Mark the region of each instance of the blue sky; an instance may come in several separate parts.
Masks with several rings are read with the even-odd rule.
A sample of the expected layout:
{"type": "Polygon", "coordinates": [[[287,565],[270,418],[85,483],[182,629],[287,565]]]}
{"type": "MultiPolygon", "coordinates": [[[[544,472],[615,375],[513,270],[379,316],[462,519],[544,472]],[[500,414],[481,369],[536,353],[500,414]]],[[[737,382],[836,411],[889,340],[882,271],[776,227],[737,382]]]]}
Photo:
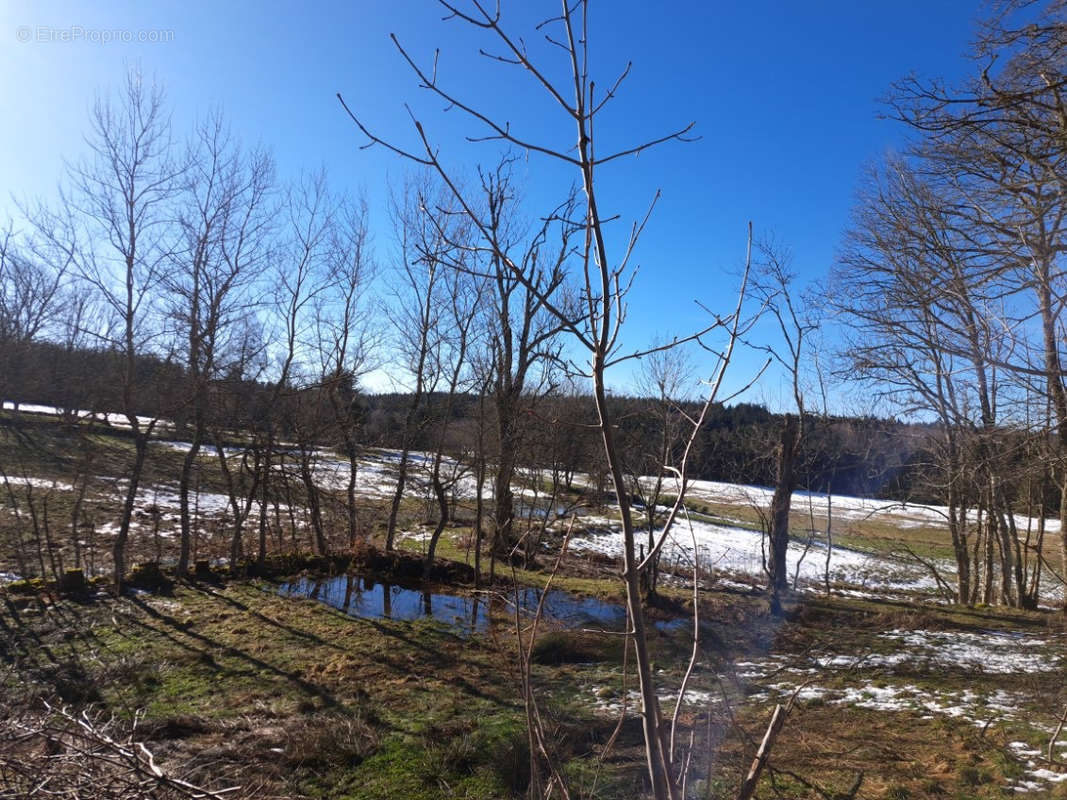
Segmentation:
{"type": "MultiPolygon", "coordinates": [[[[604,146],[629,144],[695,120],[700,142],[667,146],[619,164],[602,178],[601,201],[626,221],[641,215],[657,188],[664,193],[638,254],[641,270],[631,303],[627,342],[633,345],[698,327],[704,316],[693,300],[723,311],[731,305],[733,277],[742,262],[746,221],[788,245],[801,281],[819,283],[834,260],[863,166],[905,141],[901,126],[879,118],[879,101],[892,81],[910,73],[956,79],[968,72],[967,51],[979,2],[894,0],[654,4],[629,0],[594,0],[592,15],[593,62],[605,86],[630,59],[634,64],[625,92],[601,122],[604,146]]],[[[493,156],[491,150],[464,143],[461,136],[478,130],[422,94],[388,38],[392,31],[425,64],[439,46],[441,80],[541,141],[570,141],[571,132],[523,74],[472,55],[480,40],[455,22],[443,23],[440,8],[427,0],[304,3],[112,2],[83,3],[7,0],[0,5],[0,188],[0,219],[16,212],[9,198],[48,197],[61,176],[63,159],[82,153],[87,112],[95,93],[116,87],[131,63],[165,84],[178,131],[214,105],[221,106],[240,138],[272,148],[283,176],[325,166],[335,189],[365,192],[373,208],[383,210],[387,179],[399,180],[407,167],[382,149],[360,150],[361,139],[333,96],[339,91],[377,131],[403,142],[414,143],[404,101],[424,122],[457,171],[493,156]],[[166,32],[159,42],[104,42],[105,31],[166,32]]],[[[571,177],[532,158],[523,168],[528,212],[543,211],[568,187],[571,177]]],[[[526,33],[541,7],[555,13],[556,3],[504,2],[505,18],[526,33]]],[[[771,376],[750,398],[777,404],[781,385],[771,376]]],[[[742,384],[759,358],[743,353],[731,385],[742,384]]],[[[378,212],[376,239],[386,261],[391,233],[378,212]]],[[[626,371],[614,377],[622,390],[631,379],[626,371]]]]}

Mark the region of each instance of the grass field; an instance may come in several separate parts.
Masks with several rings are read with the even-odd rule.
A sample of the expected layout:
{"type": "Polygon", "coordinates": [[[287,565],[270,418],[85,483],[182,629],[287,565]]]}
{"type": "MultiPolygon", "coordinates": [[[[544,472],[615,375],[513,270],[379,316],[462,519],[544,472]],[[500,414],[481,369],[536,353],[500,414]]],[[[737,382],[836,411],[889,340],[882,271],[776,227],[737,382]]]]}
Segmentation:
{"type": "MultiPolygon", "coordinates": [[[[517,586],[543,587],[560,536],[558,530],[529,569],[496,564],[498,584],[476,589],[469,579],[383,586],[380,574],[348,583],[367,594],[363,606],[316,590],[301,598],[278,594],[287,576],[176,582],[172,589],[115,598],[100,589],[80,601],[59,598],[43,584],[11,584],[0,592],[0,717],[0,797],[26,796],[29,764],[34,779],[59,789],[71,764],[57,761],[57,740],[41,733],[73,724],[58,711],[81,714],[148,748],[164,771],[213,788],[240,787],[231,797],[412,798],[501,798],[526,796],[531,756],[520,686],[516,624],[508,601],[517,586]],[[486,622],[475,629],[417,612],[419,592],[436,596],[439,609],[481,607],[486,622]],[[397,605],[387,612],[369,601],[389,594],[397,605]],[[396,610],[410,591],[407,619],[396,610]]],[[[922,588],[861,591],[863,575],[825,587],[804,580],[780,617],[771,614],[757,575],[706,562],[699,596],[700,655],[677,715],[679,759],[689,758],[687,797],[733,798],[776,704],[794,703],[756,794],[763,798],[922,798],[1067,797],[1067,742],[1048,747],[1067,702],[1067,628],[1061,612],[949,606],[922,588]]],[[[533,649],[532,681],[555,759],[574,798],[632,798],[644,792],[646,778],[632,662],[618,628],[549,615],[533,649]]],[[[130,444],[120,433],[97,432],[81,444],[56,424],[44,421],[28,430],[0,426],[0,448],[20,514],[9,506],[0,517],[0,536],[30,538],[28,500],[48,507],[51,529],[68,567],[74,555],[69,519],[83,444],[95,450],[84,512],[95,522],[98,573],[106,570],[107,524],[113,522],[130,444]]],[[[682,549],[677,573],[664,576],[650,636],[661,707],[672,717],[691,649],[693,594],[682,549]]],[[[577,546],[610,539],[611,509],[588,509],[553,585],[580,605],[617,612],[622,598],[615,556],[577,546]]],[[[886,515],[836,521],[834,543],[864,554],[864,564],[890,563],[904,544],[927,559],[946,557],[946,534],[938,525],[900,525],[886,515]]],[[[173,558],[176,510],[166,505],[182,454],[177,446],[151,446],[144,507],[133,535],[137,558],[173,558]]],[[[759,508],[696,497],[693,520],[711,541],[721,532],[759,537],[759,508]]],[[[371,542],[381,537],[387,457],[368,454],[368,486],[360,515],[371,542]]],[[[400,548],[411,557],[424,553],[429,507],[417,494],[402,504],[400,548]]],[[[468,500],[462,500],[458,522],[447,528],[437,555],[452,563],[472,562],[468,500]]],[[[198,545],[201,556],[224,555],[229,537],[223,512],[205,516],[198,545]]],[[[203,456],[200,489],[204,497],[226,491],[216,460],[203,456]]],[[[299,550],[311,545],[300,520],[280,541],[299,550]]],[[[795,536],[826,521],[794,514],[795,536]]],[[[9,547],[0,571],[17,569],[9,547]]],[[[305,587],[329,576],[308,572],[305,587]]]]}

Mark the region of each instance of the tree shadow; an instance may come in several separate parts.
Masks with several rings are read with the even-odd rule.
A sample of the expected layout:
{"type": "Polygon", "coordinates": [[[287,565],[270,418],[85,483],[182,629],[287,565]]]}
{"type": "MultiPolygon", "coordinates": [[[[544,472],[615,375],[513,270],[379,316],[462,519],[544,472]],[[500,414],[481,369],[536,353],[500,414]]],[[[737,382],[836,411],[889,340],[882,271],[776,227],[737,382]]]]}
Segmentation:
{"type": "MultiPolygon", "coordinates": [[[[201,644],[205,649],[201,650],[181,640],[177,635],[163,631],[159,631],[171,641],[186,649],[195,652],[202,658],[206,655],[216,669],[222,669],[215,662],[210,650],[220,651],[226,656],[245,663],[259,671],[268,673],[295,686],[306,694],[321,699],[325,707],[337,707],[341,704],[333,695],[322,686],[308,681],[295,671],[287,671],[238,648],[213,639],[192,629],[185,624],[146,603],[138,597],[126,599],[149,617],[164,625],[201,644]]],[[[132,617],[128,617],[135,623],[153,630],[158,630],[132,617]]]]}

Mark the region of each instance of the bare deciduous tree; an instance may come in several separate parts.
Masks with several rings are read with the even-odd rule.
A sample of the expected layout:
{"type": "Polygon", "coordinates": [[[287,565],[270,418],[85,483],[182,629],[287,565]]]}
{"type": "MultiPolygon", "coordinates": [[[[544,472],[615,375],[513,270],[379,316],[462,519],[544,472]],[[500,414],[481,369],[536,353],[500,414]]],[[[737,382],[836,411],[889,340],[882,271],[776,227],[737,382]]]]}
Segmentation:
{"type": "Polygon", "coordinates": [[[263,153],[244,153],[233,139],[218,111],[198,126],[187,160],[186,181],[178,201],[177,222],[182,236],[164,281],[169,297],[169,313],[176,323],[187,380],[187,407],[179,412],[192,415],[190,445],[184,456],[179,481],[180,533],[179,574],[185,574],[189,565],[191,541],[190,489],[193,471],[209,425],[209,386],[228,369],[232,330],[246,313],[250,313],[254,300],[248,292],[263,267],[270,222],[269,200],[274,172],[272,159],[263,153]]]}
{"type": "MultiPolygon", "coordinates": [[[[487,127],[481,141],[495,141],[571,166],[580,180],[582,201],[572,212],[554,212],[569,241],[576,241],[580,313],[571,313],[534,281],[494,233],[492,219],[458,184],[421,121],[414,122],[420,146],[417,150],[404,149],[373,134],[361,118],[345,106],[358,128],[373,142],[435,171],[446,184],[486,246],[510,277],[521,283],[587,354],[600,435],[619,506],[622,527],[624,583],[642,700],[642,722],[649,776],[655,798],[662,800],[678,796],[683,766],[667,743],[667,728],[662,717],[649,653],[640,576],[650,560],[657,556],[684,501],[687,446],[676,468],[680,476],[677,499],[658,542],[643,560],[638,557],[633,516],[626,477],[617,444],[613,417],[607,395],[607,371],[613,366],[647,352],[623,353],[621,336],[626,294],[631,281],[631,257],[646,220],[635,223],[619,257],[609,257],[609,242],[605,227],[608,216],[601,210],[597,178],[602,167],[665,142],[684,138],[693,125],[613,152],[598,152],[595,120],[628,74],[629,66],[615,83],[597,95],[598,86],[589,73],[588,49],[589,35],[588,2],[564,3],[560,15],[542,25],[550,43],[564,51],[570,77],[557,84],[533,60],[522,40],[509,34],[502,25],[499,9],[490,9],[474,0],[470,12],[449,2],[441,2],[450,19],[460,20],[485,33],[504,53],[486,53],[491,60],[522,70],[546,92],[573,127],[573,142],[547,147],[526,139],[512,127],[467,104],[444,86],[435,70],[424,69],[397,41],[399,51],[420,80],[420,86],[487,127]]],[[[728,319],[718,319],[691,340],[722,326],[736,335],[740,320],[740,306],[728,319]]],[[[710,394],[714,398],[732,351],[733,336],[721,356],[710,394]]],[[[702,421],[710,402],[693,422],[694,436],[702,421]]],[[[568,200],[559,209],[570,209],[568,200]]]]}
{"type": "MultiPolygon", "coordinates": [[[[345,517],[350,548],[359,538],[356,492],[360,451],[359,432],[362,420],[362,411],[357,393],[360,378],[370,367],[371,353],[378,341],[371,328],[372,321],[368,299],[369,287],[375,275],[376,265],[373,260],[367,222],[366,202],[352,203],[341,203],[335,215],[329,250],[327,281],[316,312],[316,348],[320,357],[321,387],[327,396],[337,442],[347,461],[348,473],[345,488],[345,517]]],[[[265,497],[261,506],[261,542],[265,536],[265,497]]]]}
{"type": "MultiPolygon", "coordinates": [[[[0,402],[7,398],[11,379],[21,374],[27,346],[63,316],[63,303],[67,300],[62,290],[63,282],[71,265],[72,254],[48,247],[46,241],[35,253],[32,245],[20,248],[11,223],[0,235],[0,402]]],[[[16,410],[20,398],[12,395],[11,400],[16,410]]]]}
{"type": "MultiPolygon", "coordinates": [[[[955,218],[950,245],[971,262],[984,260],[983,269],[967,273],[969,291],[998,300],[1001,322],[1017,341],[1010,354],[983,352],[984,371],[989,373],[984,393],[990,397],[997,373],[1046,396],[1051,417],[1051,469],[1059,486],[1062,560],[1067,566],[1067,389],[1062,354],[1064,280],[1060,260],[1067,246],[1067,204],[1064,199],[1067,152],[1062,145],[1067,126],[1067,3],[1057,0],[1041,5],[1020,0],[1003,3],[981,28],[975,49],[979,69],[961,85],[910,78],[896,84],[890,103],[891,113],[920,134],[910,154],[916,168],[950,200],[945,209],[955,218]]],[[[1006,570],[1000,592],[1013,602],[1029,603],[1012,517],[1004,511],[1002,482],[997,472],[983,471],[981,491],[999,508],[993,509],[987,543],[998,546],[1006,570]]],[[[973,362],[970,345],[964,342],[957,355],[973,362]]],[[[981,413],[989,420],[992,406],[981,413]]]]}
{"type": "Polygon", "coordinates": [[[768,352],[781,368],[788,383],[792,409],[785,414],[778,443],[775,487],[768,514],[770,553],[768,564],[772,612],[781,613],[781,595],[788,589],[787,556],[790,539],[789,526],[792,498],[798,482],[798,460],[808,426],[806,400],[802,382],[809,353],[809,340],[818,325],[792,287],[795,277],[788,269],[789,253],[771,241],[760,246],[762,257],[752,290],[775,321],[778,344],[758,348],[768,352]]]}
{"type": "Polygon", "coordinates": [[[123,512],[113,547],[116,586],[121,589],[126,567],[126,547],[149,441],[159,418],[139,416],[144,375],[138,368],[138,358],[153,353],[167,357],[169,350],[155,308],[161,278],[176,244],[170,223],[174,196],[184,167],[172,158],[169,126],[162,88],[146,83],[140,72],[129,71],[119,100],[98,98],[91,112],[90,158],[68,170],[71,188],[62,192],[59,210],[38,209],[33,213],[34,235],[69,262],[74,271],[95,290],[110,323],[101,338],[120,355],[122,364],[121,411],[133,436],[135,452],[127,471],[123,512]]]}

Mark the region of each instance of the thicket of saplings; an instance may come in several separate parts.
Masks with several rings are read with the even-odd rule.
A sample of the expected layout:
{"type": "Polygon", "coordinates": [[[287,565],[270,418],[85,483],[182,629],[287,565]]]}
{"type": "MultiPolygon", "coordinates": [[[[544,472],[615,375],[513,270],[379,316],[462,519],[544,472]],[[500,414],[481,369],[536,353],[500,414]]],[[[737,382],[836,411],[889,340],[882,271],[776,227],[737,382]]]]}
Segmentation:
{"type": "MultiPolygon", "coordinates": [[[[193,532],[192,561],[212,556],[257,557],[301,551],[342,552],[351,546],[348,511],[357,511],[360,539],[383,532],[387,521],[378,504],[355,499],[350,510],[345,492],[324,490],[313,468],[317,460],[346,453],[346,431],[336,424],[322,386],[288,386],[276,397],[272,386],[255,380],[213,380],[205,425],[210,434],[200,456],[207,464],[218,462],[220,446],[230,473],[216,476],[214,487],[231,493],[235,510],[227,521],[212,520],[221,551],[193,532]],[[281,448],[274,456],[277,484],[266,491],[277,507],[268,517],[269,536],[262,551],[246,552],[242,534],[255,533],[259,524],[250,502],[262,493],[263,443],[256,440],[270,427],[280,441],[300,444],[294,455],[281,448]]],[[[121,405],[122,358],[113,352],[81,349],[70,351],[52,343],[32,343],[24,347],[7,384],[22,406],[44,403],[61,411],[57,416],[7,412],[0,417],[8,438],[4,474],[14,480],[3,491],[23,530],[10,540],[10,563],[21,575],[59,580],[68,566],[99,575],[110,571],[106,537],[85,544],[87,531],[114,521],[92,511],[91,468],[103,440],[132,441],[134,434],[126,427],[103,422],[100,413],[121,405]],[[19,477],[36,475],[25,463],[27,456],[50,474],[74,479],[79,498],[73,510],[41,487],[27,498],[19,477]]],[[[813,417],[799,459],[797,488],[919,502],[944,502],[944,488],[935,469],[938,427],[867,417],[813,417]]],[[[371,455],[377,447],[441,453],[457,462],[450,485],[479,465],[492,473],[498,420],[478,395],[429,393],[420,399],[411,420],[412,394],[367,394],[348,384],[344,389],[347,419],[353,426],[357,454],[371,455]]],[[[544,495],[578,491],[575,475],[594,477],[583,502],[596,505],[610,501],[589,398],[578,393],[556,392],[525,398],[524,432],[516,438],[516,461],[551,485],[544,495]]],[[[693,478],[774,486],[775,448],[783,417],[755,404],[716,405],[703,428],[693,459],[693,478]]],[[[137,357],[137,414],[162,420],[157,438],[189,442],[194,433],[189,407],[175,402],[191,378],[180,366],[151,357],[137,357]]],[[[623,455],[632,475],[655,474],[660,466],[652,456],[671,424],[662,399],[618,396],[611,398],[619,424],[623,455]]],[[[1005,465],[1004,475],[1023,509],[1039,484],[1026,468],[1026,438],[1014,430],[1000,431],[1005,440],[1015,439],[1018,463],[1005,465]]],[[[172,543],[148,535],[137,551],[142,560],[173,560],[172,543]]],[[[451,522],[473,523],[474,507],[451,498],[451,522]]],[[[1043,506],[1053,514],[1058,497],[1047,485],[1043,506]]],[[[696,404],[682,402],[668,411],[695,414],[696,404]]],[[[422,498],[417,483],[410,482],[408,496],[422,498]]],[[[484,510],[483,527],[493,526],[492,510],[484,510]]],[[[176,475],[163,473],[159,481],[171,485],[176,475]]],[[[213,488],[205,480],[194,487],[194,492],[213,488]]]]}

